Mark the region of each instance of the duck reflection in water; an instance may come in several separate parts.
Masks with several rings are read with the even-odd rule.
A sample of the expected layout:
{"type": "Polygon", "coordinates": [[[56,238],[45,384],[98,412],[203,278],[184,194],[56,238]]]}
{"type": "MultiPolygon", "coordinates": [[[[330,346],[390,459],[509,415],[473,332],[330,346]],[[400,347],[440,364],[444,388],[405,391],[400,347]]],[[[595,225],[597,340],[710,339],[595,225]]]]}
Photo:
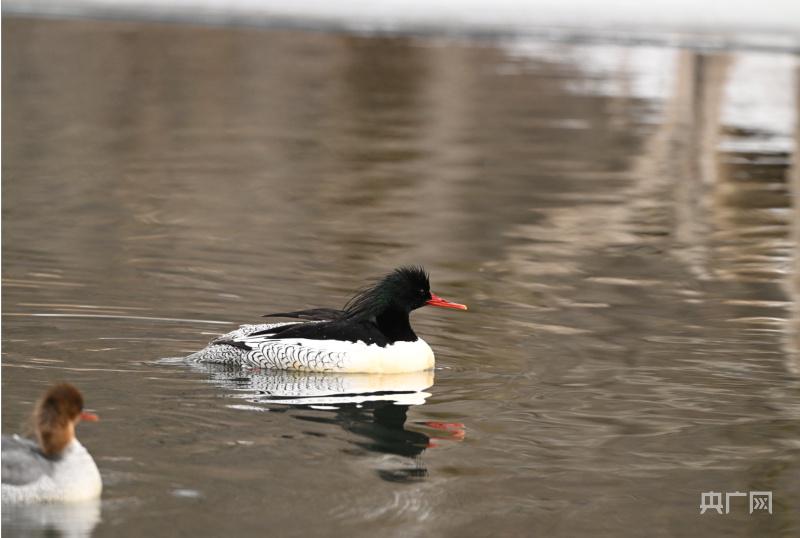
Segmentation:
{"type": "Polygon", "coordinates": [[[332,409],[333,416],[298,415],[294,418],[306,421],[325,424],[335,424],[347,431],[357,435],[362,438],[351,442],[361,450],[347,451],[355,455],[360,455],[366,452],[375,452],[400,456],[414,459],[414,468],[381,469],[377,470],[380,477],[389,481],[401,482],[425,478],[428,472],[420,457],[426,449],[438,446],[437,440],[462,440],[466,434],[462,423],[448,423],[428,421],[407,423],[407,412],[411,406],[398,404],[391,401],[379,401],[360,404],[341,404],[332,409]]]}
{"type": "Polygon", "coordinates": [[[91,535],[101,519],[101,502],[99,498],[81,501],[65,503],[38,503],[9,506],[4,506],[2,512],[2,534],[10,536],[60,536],[64,538],[83,538],[91,535]]]}
{"type": "MultiPolygon", "coordinates": [[[[318,424],[335,425],[359,437],[351,442],[356,448],[346,451],[357,456],[372,452],[411,458],[415,464],[412,468],[377,469],[378,476],[389,481],[411,481],[425,478],[428,472],[420,456],[427,449],[437,447],[441,441],[461,441],[466,434],[462,423],[430,421],[407,422],[407,414],[410,407],[424,404],[430,393],[426,392],[434,383],[433,370],[406,374],[357,374],[313,373],[273,370],[254,370],[222,365],[198,364],[193,367],[204,369],[213,383],[236,391],[235,395],[252,404],[267,404],[272,412],[302,411],[292,415],[299,420],[318,424]]],[[[252,408],[252,405],[233,405],[238,408],[252,408]]]]}

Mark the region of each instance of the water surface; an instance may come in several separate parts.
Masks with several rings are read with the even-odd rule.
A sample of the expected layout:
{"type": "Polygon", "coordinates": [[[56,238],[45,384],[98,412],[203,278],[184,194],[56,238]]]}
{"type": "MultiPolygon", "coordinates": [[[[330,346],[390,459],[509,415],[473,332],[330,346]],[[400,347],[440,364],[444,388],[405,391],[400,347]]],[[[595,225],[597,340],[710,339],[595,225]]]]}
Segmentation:
{"type": "Polygon", "coordinates": [[[99,536],[351,535],[356,536],[797,536],[800,532],[800,402],[798,237],[797,104],[797,58],[788,54],[710,53],[664,48],[563,44],[517,39],[490,41],[369,37],[330,33],[111,22],[3,18],[3,432],[21,431],[36,397],[55,379],[77,384],[103,421],[80,426],[79,436],[96,458],[106,484],[102,502],[66,515],[3,509],[3,532],[41,536],[50,528],[99,536]],[[218,334],[269,311],[343,304],[352,291],[401,263],[423,263],[438,294],[471,305],[466,313],[423,308],[411,320],[437,353],[435,373],[399,380],[302,376],[210,367],[199,368],[161,359],[190,353],[218,334]],[[748,515],[745,501],[736,498],[729,515],[699,514],[700,492],[772,490],[775,513],[748,515]]]}

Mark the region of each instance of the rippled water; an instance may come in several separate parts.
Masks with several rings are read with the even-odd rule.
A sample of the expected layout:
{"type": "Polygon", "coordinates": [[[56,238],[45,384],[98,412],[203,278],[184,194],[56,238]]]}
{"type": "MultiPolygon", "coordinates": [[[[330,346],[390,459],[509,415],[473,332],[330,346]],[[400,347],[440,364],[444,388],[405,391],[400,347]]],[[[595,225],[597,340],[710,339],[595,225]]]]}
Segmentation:
{"type": "Polygon", "coordinates": [[[3,19],[3,432],[21,431],[37,395],[55,379],[77,384],[103,420],[79,428],[80,437],[97,459],[105,484],[102,503],[70,508],[3,510],[3,533],[38,536],[53,528],[99,536],[353,535],[358,536],[797,536],[800,532],[800,289],[797,142],[798,58],[788,54],[722,53],[513,40],[481,41],[350,36],[328,33],[108,22],[27,20],[3,19]],[[190,366],[166,359],[199,349],[214,336],[267,311],[342,304],[353,290],[401,263],[425,263],[437,294],[470,305],[469,313],[421,310],[412,317],[415,327],[437,352],[437,371],[413,376],[315,376],[190,366]],[[699,514],[700,492],[772,490],[775,513],[748,515],[746,500],[734,499],[730,515],[699,514]]]}

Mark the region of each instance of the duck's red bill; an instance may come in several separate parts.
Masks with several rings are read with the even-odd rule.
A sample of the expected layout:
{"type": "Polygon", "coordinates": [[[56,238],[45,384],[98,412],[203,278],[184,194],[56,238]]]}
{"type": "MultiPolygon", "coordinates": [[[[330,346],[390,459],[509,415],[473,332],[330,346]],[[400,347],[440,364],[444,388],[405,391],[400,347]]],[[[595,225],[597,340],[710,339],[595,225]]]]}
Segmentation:
{"type": "Polygon", "coordinates": [[[462,310],[466,310],[468,309],[466,305],[447,301],[433,293],[431,293],[431,299],[426,302],[427,305],[441,307],[446,308],[450,308],[462,310]]]}
{"type": "Polygon", "coordinates": [[[81,420],[94,422],[99,421],[99,417],[97,414],[89,412],[83,411],[85,412],[81,412],[80,416],[81,420]]]}

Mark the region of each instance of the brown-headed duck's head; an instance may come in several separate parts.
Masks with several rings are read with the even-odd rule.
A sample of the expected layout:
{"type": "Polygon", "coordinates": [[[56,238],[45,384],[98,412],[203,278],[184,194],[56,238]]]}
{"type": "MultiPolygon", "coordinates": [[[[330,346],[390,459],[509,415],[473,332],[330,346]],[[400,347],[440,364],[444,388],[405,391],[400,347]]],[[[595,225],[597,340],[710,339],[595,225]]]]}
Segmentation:
{"type": "Polygon", "coordinates": [[[37,404],[34,413],[34,424],[38,442],[43,453],[48,456],[58,456],[75,437],[74,428],[80,420],[95,421],[99,420],[96,414],[83,411],[83,398],[79,390],[69,383],[59,383],[48,390],[37,404]]]}

